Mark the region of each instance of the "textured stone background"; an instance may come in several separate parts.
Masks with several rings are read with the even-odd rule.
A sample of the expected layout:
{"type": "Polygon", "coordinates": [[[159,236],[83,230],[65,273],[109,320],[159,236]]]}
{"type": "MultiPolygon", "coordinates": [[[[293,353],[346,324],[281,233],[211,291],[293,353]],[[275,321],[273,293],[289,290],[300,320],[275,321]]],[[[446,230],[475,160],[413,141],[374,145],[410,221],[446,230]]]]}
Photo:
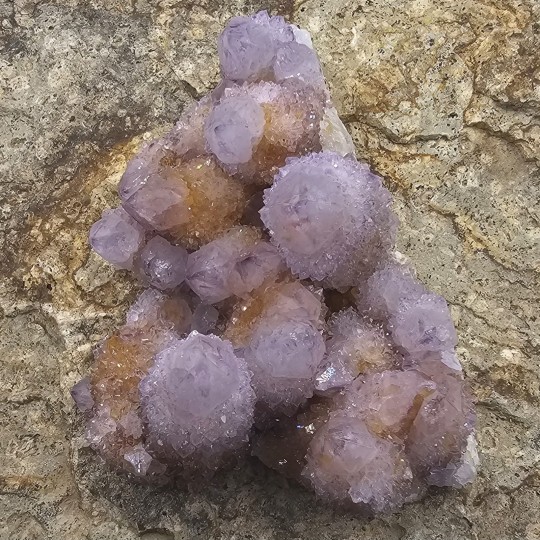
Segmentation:
{"type": "Polygon", "coordinates": [[[3,243],[0,260],[0,539],[111,540],[221,539],[234,540],[342,539],[359,540],[538,540],[540,536],[540,205],[540,3],[536,0],[270,0],[265,4],[257,0],[0,0],[0,237],[3,243]],[[353,132],[359,154],[386,178],[402,221],[399,249],[413,260],[422,279],[449,299],[460,334],[459,350],[478,405],[482,469],[477,482],[466,493],[435,491],[426,500],[392,516],[367,520],[326,508],[309,494],[251,463],[245,470],[220,476],[213,485],[196,494],[137,486],[106,470],[82,444],[80,421],[69,398],[69,387],[88,369],[91,347],[118,323],[135,291],[132,281],[121,272],[115,272],[87,250],[86,232],[103,208],[116,203],[115,186],[126,161],[142,139],[166,129],[188,103],[212,87],[217,79],[215,38],[229,16],[263,7],[283,14],[311,30],[340,112],[353,132]]]}

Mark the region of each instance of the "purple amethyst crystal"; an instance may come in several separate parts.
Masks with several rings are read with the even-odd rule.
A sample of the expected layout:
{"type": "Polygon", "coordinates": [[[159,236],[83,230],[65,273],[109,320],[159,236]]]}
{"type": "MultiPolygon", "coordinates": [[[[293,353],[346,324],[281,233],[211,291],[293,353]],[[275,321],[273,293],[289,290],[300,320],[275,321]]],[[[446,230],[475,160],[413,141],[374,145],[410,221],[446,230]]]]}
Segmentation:
{"type": "Polygon", "coordinates": [[[397,221],[391,209],[391,196],[383,186],[380,178],[370,172],[368,166],[332,153],[324,152],[290,160],[276,176],[274,185],[265,191],[264,207],[261,211],[262,220],[270,232],[272,241],[279,249],[291,270],[301,278],[309,278],[323,282],[330,287],[338,288],[354,286],[363,276],[367,276],[389,255],[394,246],[397,221]]]}
{"type": "Polygon", "coordinates": [[[363,419],[340,412],[332,415],[326,424],[318,431],[309,447],[306,466],[302,474],[321,497],[330,499],[342,504],[358,504],[362,509],[377,512],[385,512],[397,509],[405,503],[419,498],[426,489],[414,476],[403,445],[398,442],[379,437],[370,432],[363,419]]]}
{"type": "Polygon", "coordinates": [[[243,296],[262,285],[264,281],[278,273],[282,266],[282,261],[276,249],[269,243],[261,239],[257,230],[249,227],[240,227],[231,230],[221,237],[206,245],[189,256],[187,270],[188,282],[193,291],[198,295],[203,302],[212,304],[233,296],[243,296]]]}
{"type": "Polygon", "coordinates": [[[416,371],[399,371],[388,370],[378,373],[373,373],[359,377],[346,390],[341,398],[344,403],[344,409],[363,419],[370,431],[378,436],[402,440],[404,442],[414,420],[425,400],[436,391],[436,384],[416,371]]]}
{"type": "Polygon", "coordinates": [[[146,451],[142,445],[137,445],[132,450],[125,453],[124,458],[133,468],[133,472],[138,476],[142,477],[146,476],[152,463],[152,456],[146,451]]]}
{"type": "Polygon", "coordinates": [[[236,17],[231,20],[220,36],[218,44],[218,50],[223,78],[241,82],[249,80],[263,79],[271,75],[277,51],[282,44],[293,41],[295,37],[292,26],[286,23],[282,17],[270,17],[267,12],[263,11],[251,17],[236,17]]]}
{"type": "Polygon", "coordinates": [[[211,112],[205,125],[205,133],[208,150],[213,153],[223,168],[243,181],[251,184],[269,183],[279,167],[283,166],[287,157],[298,155],[320,150],[320,126],[325,107],[325,95],[323,91],[306,84],[299,78],[289,77],[280,84],[272,82],[260,82],[226,88],[220,99],[211,112]]]}
{"type": "Polygon", "coordinates": [[[201,132],[197,150],[181,153],[178,149],[179,144],[176,139],[186,128],[185,121],[179,123],[168,136],[143,147],[139,153],[130,162],[119,184],[119,194],[126,211],[149,230],[156,231],[179,244],[190,248],[197,247],[211,240],[235,224],[242,214],[247,201],[243,186],[222,170],[211,156],[198,154],[204,152],[203,126],[204,120],[200,119],[200,125],[193,127],[201,132]]]}
{"type": "Polygon", "coordinates": [[[254,99],[248,96],[235,96],[223,100],[214,108],[207,121],[205,130],[209,149],[223,164],[235,164],[246,163],[252,158],[254,149],[262,138],[265,122],[263,109],[254,99]]]}
{"type": "Polygon", "coordinates": [[[142,413],[147,423],[150,443],[156,453],[166,455],[168,460],[175,456],[180,466],[186,469],[205,467],[214,470],[230,453],[246,447],[253,418],[254,395],[250,383],[250,376],[244,361],[235,356],[231,344],[215,336],[205,336],[194,331],[187,338],[173,342],[156,356],[155,363],[141,383],[140,388],[142,404],[142,413]]]}
{"type": "Polygon", "coordinates": [[[390,316],[388,326],[393,337],[395,344],[409,355],[417,355],[427,352],[453,350],[457,343],[457,336],[446,301],[441,297],[432,293],[425,293],[413,302],[401,302],[397,311],[390,316]]]}
{"type": "Polygon", "coordinates": [[[188,108],[166,136],[143,146],[129,162],[118,187],[122,207],[106,212],[90,231],[92,249],[117,267],[131,270],[146,288],[129,308],[125,324],[95,347],[92,372],[72,388],[73,400],[84,415],[86,440],[109,464],[142,481],[163,483],[179,476],[190,485],[243,458],[249,448],[266,465],[314,490],[322,499],[367,513],[390,512],[421,498],[430,486],[461,487],[473,481],[478,467],[474,406],[456,350],[458,338],[445,298],[427,290],[394,250],[397,225],[390,194],[367,164],[356,161],[354,144],[334,106],[308,32],[264,12],[231,20],[218,40],[222,81],[206,96],[188,108]]]}
{"type": "Polygon", "coordinates": [[[171,227],[181,225],[188,221],[189,211],[185,201],[188,193],[186,185],[181,182],[175,182],[170,167],[160,165],[167,154],[167,145],[165,141],[156,141],[144,146],[141,150],[129,163],[119,185],[119,192],[124,208],[134,217],[150,230],[165,231],[171,227]]]}
{"type": "Polygon", "coordinates": [[[184,281],[186,274],[186,266],[188,254],[186,250],[182,247],[173,245],[165,239],[159,236],[154,236],[144,247],[141,251],[135,263],[135,272],[145,284],[151,285],[162,290],[168,290],[173,289],[178,286],[184,281]]]}
{"type": "Polygon", "coordinates": [[[215,330],[219,316],[219,311],[214,307],[207,304],[199,303],[193,312],[191,328],[192,331],[196,331],[202,334],[208,334],[215,330]]]}
{"type": "Polygon", "coordinates": [[[449,375],[462,379],[463,377],[463,370],[456,353],[453,349],[438,351],[430,351],[423,354],[409,355],[405,356],[403,364],[405,369],[414,369],[435,380],[439,377],[443,379],[449,375]]]}
{"type": "Polygon", "coordinates": [[[407,441],[407,453],[417,474],[424,477],[427,484],[431,485],[460,487],[474,480],[478,463],[478,458],[474,434],[475,414],[472,401],[461,381],[448,377],[438,385],[436,390],[422,405],[411,426],[407,441]]]}
{"type": "Polygon", "coordinates": [[[90,381],[89,377],[85,377],[71,388],[71,395],[76,404],[78,408],[81,412],[85,413],[89,411],[93,408],[94,404],[93,398],[91,394],[90,381]]]}
{"type": "Polygon", "coordinates": [[[324,340],[321,330],[323,326],[323,305],[320,297],[315,291],[311,291],[298,282],[284,282],[266,284],[245,300],[239,303],[230,318],[230,322],[225,334],[246,360],[249,368],[253,372],[252,384],[256,394],[262,417],[278,414],[292,415],[314,393],[316,374],[321,364],[325,350],[324,340]]]}
{"type": "Polygon", "coordinates": [[[328,333],[330,337],[326,344],[326,354],[323,366],[317,376],[316,392],[322,395],[340,390],[354,381],[360,374],[383,371],[398,365],[398,355],[393,349],[391,341],[382,328],[360,317],[354,309],[350,308],[332,315],[328,325],[328,333]]]}
{"type": "Polygon", "coordinates": [[[282,321],[268,321],[268,326],[262,325],[255,331],[250,344],[244,351],[244,356],[253,375],[252,381],[259,403],[274,413],[293,414],[305,400],[313,395],[314,379],[325,352],[324,340],[319,330],[312,323],[286,319],[282,321]]]}
{"type": "Polygon", "coordinates": [[[126,322],[127,326],[139,329],[150,328],[157,329],[164,332],[172,332],[181,335],[189,331],[192,319],[192,312],[187,302],[181,295],[177,294],[169,295],[158,291],[154,289],[145,289],[138,297],[127,313],[126,318],[126,322]]]}
{"type": "Polygon", "coordinates": [[[238,82],[261,80],[273,80],[280,82],[290,77],[325,88],[325,83],[318,57],[313,49],[309,33],[285,22],[282,17],[271,17],[265,12],[261,12],[251,17],[237,17],[231,20],[220,37],[218,47],[221,69],[224,78],[238,82]]]}
{"type": "Polygon", "coordinates": [[[427,291],[423,285],[415,278],[413,272],[405,265],[391,262],[372,274],[366,282],[361,282],[356,294],[357,303],[361,311],[371,318],[382,321],[387,320],[391,313],[396,313],[401,303],[414,301],[427,291]]]}
{"type": "Polygon", "coordinates": [[[410,269],[403,265],[391,262],[373,274],[358,290],[356,294],[357,302],[361,310],[367,315],[384,322],[392,338],[394,345],[404,354],[404,365],[414,367],[431,375],[446,373],[460,375],[461,367],[454,351],[457,341],[457,336],[448,305],[442,297],[426,290],[414,277],[410,269]]]}
{"type": "Polygon", "coordinates": [[[274,78],[278,83],[287,79],[298,79],[310,84],[324,88],[325,82],[317,55],[313,49],[305,45],[295,42],[291,42],[285,44],[278,49],[274,65],[274,78]]]}
{"type": "Polygon", "coordinates": [[[93,249],[106,260],[118,268],[131,269],[133,265],[134,258],[143,245],[145,237],[145,229],[138,223],[121,207],[111,210],[104,211],[101,219],[95,223],[91,228],[89,236],[89,241],[93,249]]]}

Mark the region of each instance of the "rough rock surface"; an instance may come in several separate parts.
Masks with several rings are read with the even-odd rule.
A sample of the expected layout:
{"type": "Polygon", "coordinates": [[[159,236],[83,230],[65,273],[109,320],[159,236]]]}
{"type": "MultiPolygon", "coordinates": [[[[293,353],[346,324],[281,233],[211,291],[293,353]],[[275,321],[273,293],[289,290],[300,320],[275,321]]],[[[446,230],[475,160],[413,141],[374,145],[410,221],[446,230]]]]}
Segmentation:
{"type": "Polygon", "coordinates": [[[539,539],[540,533],[539,507],[540,413],[539,225],[538,188],[540,139],[539,40],[540,9],[536,1],[408,0],[273,2],[202,2],[195,6],[169,1],[0,0],[0,90],[2,98],[0,141],[2,262],[0,341],[4,360],[1,367],[0,538],[13,539],[246,539],[317,538],[334,539],[539,539]],[[414,264],[422,281],[449,300],[459,336],[458,351],[475,395],[483,469],[468,493],[431,493],[426,500],[388,518],[367,521],[323,507],[301,488],[283,488],[281,480],[257,466],[223,476],[207,491],[195,494],[137,486],[104,470],[92,452],[82,444],[82,425],[71,404],[69,389],[88,369],[90,346],[117,327],[134,295],[135,281],[89,253],[85,235],[104,207],[117,205],[115,188],[127,160],[144,140],[169,128],[182,109],[214,85],[218,77],[215,40],[226,18],[265,7],[311,30],[338,111],[352,132],[358,157],[371,163],[394,195],[395,209],[402,221],[397,246],[414,264]]]}

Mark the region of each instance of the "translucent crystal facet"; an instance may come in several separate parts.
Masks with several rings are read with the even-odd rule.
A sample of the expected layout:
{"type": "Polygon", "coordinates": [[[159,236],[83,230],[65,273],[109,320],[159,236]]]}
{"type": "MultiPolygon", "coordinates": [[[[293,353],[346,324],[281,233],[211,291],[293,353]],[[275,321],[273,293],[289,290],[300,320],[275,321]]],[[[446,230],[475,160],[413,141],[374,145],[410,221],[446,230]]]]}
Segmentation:
{"type": "Polygon", "coordinates": [[[326,354],[324,364],[317,377],[317,384],[316,388],[319,394],[323,394],[339,390],[353,382],[360,374],[383,371],[399,365],[399,357],[393,349],[391,342],[382,328],[360,317],[354,309],[350,308],[333,315],[328,324],[328,332],[331,336],[326,345],[326,354]]]}
{"type": "Polygon", "coordinates": [[[180,246],[175,246],[160,236],[156,236],[149,241],[144,247],[139,254],[135,264],[135,273],[138,274],[142,281],[159,289],[164,290],[173,289],[178,286],[184,281],[186,274],[186,266],[188,254],[186,250],[180,246]]]}
{"type": "Polygon", "coordinates": [[[292,42],[295,38],[292,26],[286,23],[282,17],[271,17],[265,12],[261,12],[251,17],[236,17],[231,20],[220,36],[218,43],[218,51],[223,78],[241,82],[266,78],[271,76],[276,54],[281,45],[292,42]]]}
{"type": "Polygon", "coordinates": [[[189,255],[187,271],[189,285],[204,302],[212,304],[234,295],[243,296],[263,284],[265,280],[278,273],[282,265],[281,257],[273,246],[262,239],[257,229],[249,227],[237,227],[229,231],[224,235],[189,255]]]}
{"type": "Polygon", "coordinates": [[[254,99],[247,95],[245,96],[235,96],[222,100],[213,110],[206,123],[206,135],[209,149],[223,164],[238,164],[248,162],[252,157],[256,146],[262,138],[265,122],[263,109],[254,99]]]}
{"type": "Polygon", "coordinates": [[[105,259],[119,268],[132,269],[134,258],[143,245],[145,237],[145,229],[136,221],[122,208],[113,209],[104,212],[101,219],[94,224],[90,230],[89,239],[91,245],[94,250],[105,259]]]}

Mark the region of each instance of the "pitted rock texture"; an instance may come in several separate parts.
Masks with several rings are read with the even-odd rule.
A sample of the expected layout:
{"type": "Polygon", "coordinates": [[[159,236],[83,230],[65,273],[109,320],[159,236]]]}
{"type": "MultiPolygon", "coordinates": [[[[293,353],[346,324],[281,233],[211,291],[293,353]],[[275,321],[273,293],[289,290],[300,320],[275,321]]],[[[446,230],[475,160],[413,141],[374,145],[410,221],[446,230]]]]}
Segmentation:
{"type": "Polygon", "coordinates": [[[10,538],[276,538],[377,538],[536,539],[540,534],[537,462],[539,458],[538,293],[539,285],[538,204],[539,105],[537,71],[539,9],[536,2],[411,1],[363,3],[346,1],[257,4],[203,2],[196,7],[166,2],[0,2],[2,37],[0,81],[3,99],[0,136],[2,179],[2,313],[2,424],[0,537],[10,538]],[[362,520],[321,507],[304,490],[287,488],[256,466],[228,475],[207,492],[192,495],[132,485],[106,472],[81,443],[82,426],[72,411],[69,389],[87,370],[91,344],[117,328],[133,296],[134,281],[89,253],[85,235],[104,207],[115,205],[115,188],[124,165],[143,140],[168,130],[183,108],[212,87],[218,79],[215,39],[226,18],[267,7],[310,29],[339,113],[353,133],[357,155],[390,180],[401,226],[397,247],[412,260],[423,282],[449,300],[459,333],[458,350],[475,395],[483,470],[469,494],[431,494],[426,500],[386,519],[362,520]]]}

